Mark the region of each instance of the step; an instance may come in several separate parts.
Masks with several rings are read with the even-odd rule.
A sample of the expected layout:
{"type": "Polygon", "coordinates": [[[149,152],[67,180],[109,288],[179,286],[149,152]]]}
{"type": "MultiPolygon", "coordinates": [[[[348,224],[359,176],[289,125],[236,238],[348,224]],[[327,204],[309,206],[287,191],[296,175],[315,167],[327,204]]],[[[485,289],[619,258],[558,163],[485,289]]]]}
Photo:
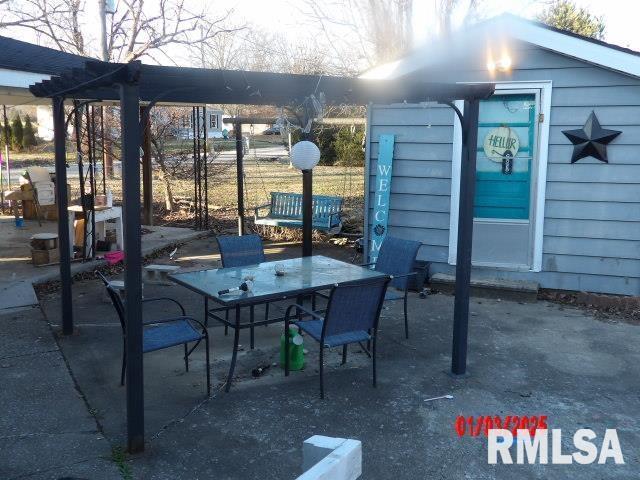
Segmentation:
{"type": "MultiPolygon", "coordinates": [[[[472,275],[471,282],[471,296],[489,298],[497,298],[524,301],[536,301],[539,288],[538,282],[492,278],[479,278],[472,275]]],[[[441,273],[437,273],[431,276],[430,281],[431,287],[444,293],[453,294],[455,289],[455,275],[441,273]]]]}
{"type": "Polygon", "coordinates": [[[181,267],[172,265],[151,264],[144,267],[143,272],[143,282],[148,284],[169,285],[173,284],[168,278],[168,274],[175,273],[181,267]]]}

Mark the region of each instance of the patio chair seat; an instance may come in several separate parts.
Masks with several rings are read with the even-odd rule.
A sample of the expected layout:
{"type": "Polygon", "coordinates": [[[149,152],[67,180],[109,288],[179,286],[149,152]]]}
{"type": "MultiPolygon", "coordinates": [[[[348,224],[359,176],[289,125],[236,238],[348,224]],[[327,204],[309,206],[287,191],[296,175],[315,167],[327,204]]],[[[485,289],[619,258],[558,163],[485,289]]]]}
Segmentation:
{"type": "Polygon", "coordinates": [[[149,352],[200,340],[203,338],[202,333],[197,331],[189,322],[187,317],[181,317],[167,323],[153,324],[147,325],[143,332],[143,352],[149,352]]]}
{"type": "Polygon", "coordinates": [[[404,299],[404,292],[394,289],[387,289],[387,291],[385,295],[385,301],[391,301],[400,300],[404,299]]]}
{"type": "MultiPolygon", "coordinates": [[[[329,347],[333,347],[358,342],[366,341],[370,339],[370,335],[365,330],[357,330],[349,332],[325,336],[324,342],[324,346],[329,347]]],[[[294,322],[295,325],[310,335],[317,341],[321,341],[322,330],[323,326],[323,320],[307,320],[309,321],[294,322]]]]}

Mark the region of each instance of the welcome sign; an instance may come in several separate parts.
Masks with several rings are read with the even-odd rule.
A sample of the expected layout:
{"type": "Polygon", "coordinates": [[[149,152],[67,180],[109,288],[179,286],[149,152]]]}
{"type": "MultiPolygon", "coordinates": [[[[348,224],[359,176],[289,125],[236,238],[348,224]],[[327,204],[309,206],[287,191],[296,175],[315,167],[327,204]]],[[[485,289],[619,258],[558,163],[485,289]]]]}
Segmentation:
{"type": "Polygon", "coordinates": [[[380,135],[379,140],[379,151],[377,163],[373,214],[372,219],[372,227],[370,235],[369,262],[374,263],[377,261],[378,255],[383,241],[386,236],[388,221],[390,193],[392,174],[393,155],[394,145],[394,135],[380,135]]]}

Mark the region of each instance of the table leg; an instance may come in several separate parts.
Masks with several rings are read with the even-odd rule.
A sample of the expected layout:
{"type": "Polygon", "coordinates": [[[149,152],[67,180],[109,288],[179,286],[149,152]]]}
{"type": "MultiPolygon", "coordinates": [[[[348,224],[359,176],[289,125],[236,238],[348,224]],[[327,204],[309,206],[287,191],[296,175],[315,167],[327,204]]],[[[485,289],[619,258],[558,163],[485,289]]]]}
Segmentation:
{"type": "Polygon", "coordinates": [[[235,312],[236,318],[234,332],[234,344],[230,367],[230,368],[225,388],[225,392],[229,392],[234,371],[236,361],[239,342],[240,322],[240,307],[238,304],[235,308],[235,312]]]}
{"type": "Polygon", "coordinates": [[[205,296],[204,301],[204,322],[205,327],[208,327],[208,297],[205,296]]]}
{"type": "MultiPolygon", "coordinates": [[[[250,328],[250,349],[253,350],[254,348],[254,329],[253,325],[250,328]]],[[[250,305],[250,322],[252,325],[254,322],[254,305],[250,305]]]]}

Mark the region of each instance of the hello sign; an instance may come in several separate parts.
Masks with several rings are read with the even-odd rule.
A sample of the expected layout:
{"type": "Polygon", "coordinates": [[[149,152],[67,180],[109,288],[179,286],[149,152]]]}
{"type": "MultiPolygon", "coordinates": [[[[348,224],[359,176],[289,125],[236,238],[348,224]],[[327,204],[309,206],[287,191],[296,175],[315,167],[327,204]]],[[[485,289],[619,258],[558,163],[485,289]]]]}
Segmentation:
{"type": "Polygon", "coordinates": [[[501,126],[490,131],[485,137],[483,146],[485,155],[491,160],[497,162],[501,162],[506,158],[511,158],[515,157],[519,149],[519,139],[516,133],[509,127],[505,126],[501,126]]]}

